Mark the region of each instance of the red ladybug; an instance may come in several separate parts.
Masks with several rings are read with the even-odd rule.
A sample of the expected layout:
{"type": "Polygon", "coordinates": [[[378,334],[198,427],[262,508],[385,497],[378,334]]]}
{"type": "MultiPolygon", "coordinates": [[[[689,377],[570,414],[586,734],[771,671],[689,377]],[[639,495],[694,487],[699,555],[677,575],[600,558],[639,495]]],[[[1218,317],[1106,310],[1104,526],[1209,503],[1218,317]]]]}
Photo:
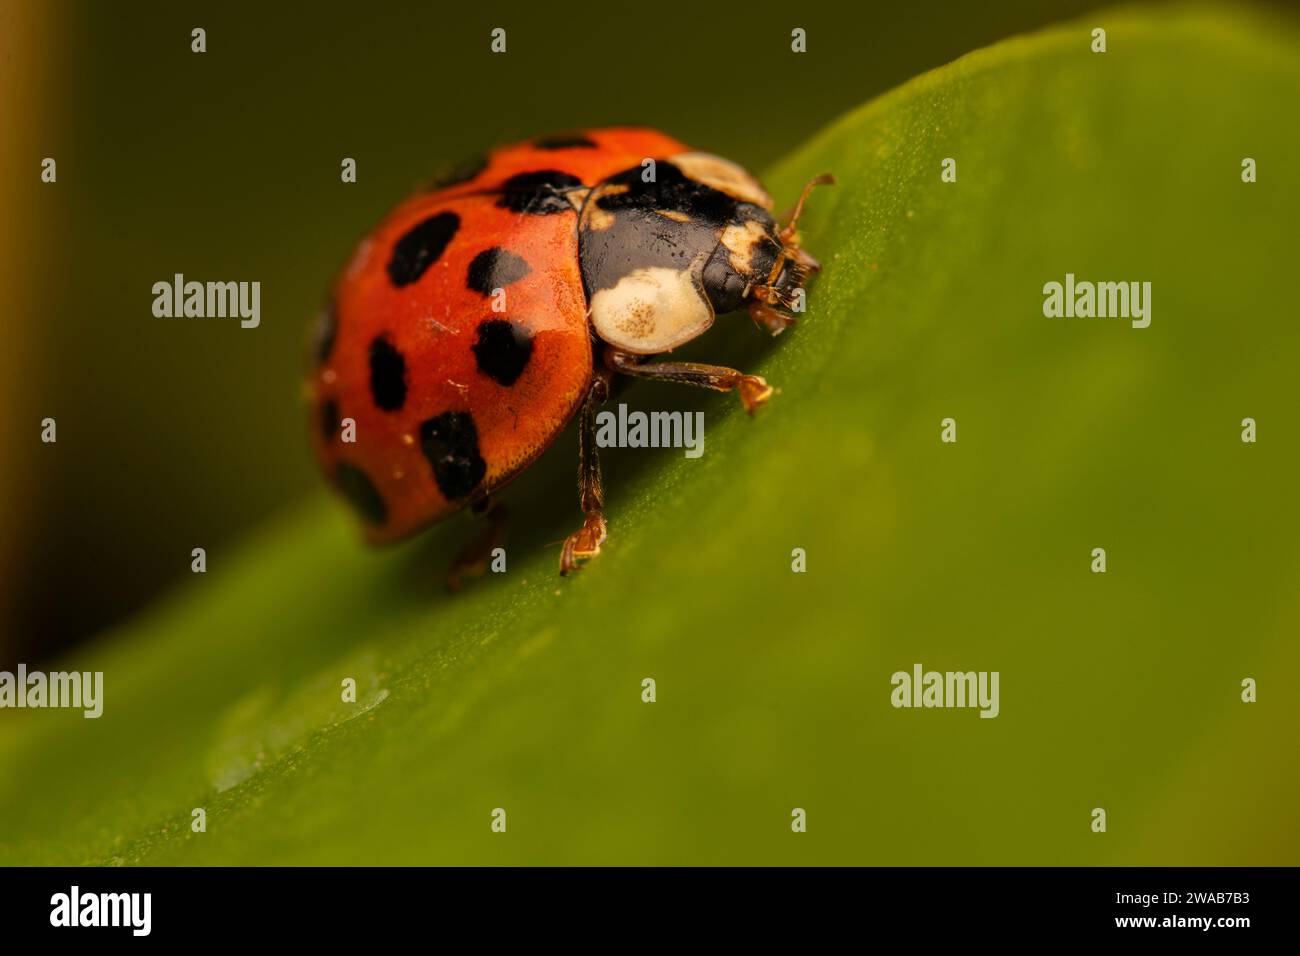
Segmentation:
{"type": "Polygon", "coordinates": [[[774,335],[790,324],[806,278],[819,265],[798,246],[794,227],[809,189],[830,176],[810,181],[784,229],[771,216],[772,201],[756,180],[737,165],[649,129],[610,127],[497,148],[473,169],[403,202],[360,245],[338,279],[319,325],[313,377],[316,453],[327,476],[360,515],[371,542],[393,542],[470,505],[480,505],[545,451],[575,413],[580,413],[580,496],[585,522],[564,544],[559,570],[566,574],[597,553],[607,533],[595,440],[595,407],[607,397],[612,374],[664,379],[721,391],[735,390],[750,413],[773,393],[763,378],[720,366],[645,359],[675,348],[707,331],[717,314],[744,308],[774,335]]]}

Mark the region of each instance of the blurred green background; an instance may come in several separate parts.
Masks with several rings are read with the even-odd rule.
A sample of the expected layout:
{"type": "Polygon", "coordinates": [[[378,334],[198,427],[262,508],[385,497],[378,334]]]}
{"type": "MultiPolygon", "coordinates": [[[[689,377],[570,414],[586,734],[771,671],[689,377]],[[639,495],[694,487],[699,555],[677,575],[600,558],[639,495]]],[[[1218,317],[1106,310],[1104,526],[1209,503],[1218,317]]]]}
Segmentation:
{"type": "Polygon", "coordinates": [[[192,547],[218,555],[247,529],[288,502],[318,491],[300,399],[305,331],[337,269],[372,224],[436,168],[498,143],[591,124],[645,123],[761,171],[843,111],[916,74],[983,44],[1094,5],[1080,2],[801,4],[626,4],[580,0],[562,7],[511,2],[479,8],[424,2],[273,4],[250,2],[5,2],[0,43],[11,77],[0,94],[17,118],[4,142],[7,259],[4,264],[5,412],[0,617],[0,664],[47,659],[60,648],[122,619],[188,573],[192,547]],[[200,279],[261,280],[263,325],[240,332],[229,323],[155,320],[150,287],[178,272],[200,279]],[[58,448],[39,446],[39,421],[49,415],[60,422],[58,448]],[[48,155],[59,161],[56,188],[39,182],[39,162],[48,155]],[[359,161],[358,183],[340,184],[339,162],[346,155],[359,161]],[[489,31],[508,28],[508,54],[489,54],[489,31]],[[809,54],[790,53],[790,30],[808,30],[809,54]],[[208,53],[190,53],[190,30],[207,29],[208,53]]]}
{"type": "MultiPolygon", "coordinates": [[[[1296,863],[1300,858],[1296,617],[1300,611],[1294,365],[1300,346],[1290,283],[1300,133],[1288,118],[1300,92],[1296,21],[1217,10],[1110,11],[973,54],[872,101],[878,89],[1050,14],[1026,9],[992,36],[989,14],[909,9],[824,18],[773,11],[711,33],[658,17],[583,21],[585,37],[635,35],[631,51],[565,107],[537,79],[554,56],[521,52],[519,83],[436,26],[378,12],[383,23],[264,26],[245,67],[216,80],[179,48],[125,99],[175,97],[171,117],[122,129],[89,83],[75,99],[122,151],[165,154],[188,122],[192,138],[128,192],[103,170],[134,168],[106,146],[92,193],[61,193],[58,237],[79,250],[25,273],[97,339],[42,325],[84,396],[26,483],[64,496],[16,515],[93,572],[151,593],[141,554],[167,555],[157,578],[185,575],[196,521],[210,522],[209,571],[61,660],[107,674],[105,716],[9,711],[0,720],[0,862],[211,863],[1296,863]],[[805,239],[826,265],[801,326],[771,343],[741,320],[721,323],[686,353],[759,371],[782,390],[752,421],[729,398],[640,382],[625,393],[633,407],[705,410],[708,450],[697,462],[669,451],[605,453],[612,537],[602,558],[570,582],[555,578],[556,543],[577,521],[572,434],[514,488],[510,571],[449,597],[439,576],[472,527],[455,520],[400,548],[371,554],[311,473],[296,396],[303,324],[362,228],[431,167],[491,140],[615,120],[646,121],[761,169],[781,200],[826,168],[841,180],[810,203],[805,239]],[[152,320],[147,287],[172,271],[265,281],[263,329],[152,320]],[[889,708],[889,674],[919,661],[929,668],[1001,671],[1001,716],[889,708]],[[1153,282],[1153,324],[1043,318],[1041,286],[1065,275],[1153,282]],[[718,80],[661,75],[664,44],[728,65],[771,31],[773,49],[721,110],[718,80]],[[498,129],[467,81],[448,98],[416,82],[397,43],[427,63],[473,62],[502,113],[498,129]],[[95,273],[118,312],[86,311],[73,269],[130,246],[150,265],[95,273]],[[824,63],[785,54],[792,24],[835,45],[824,63]],[[224,135],[204,134],[194,88],[223,103],[224,135]],[[376,76],[359,93],[343,47],[361,47],[376,76]],[[358,155],[362,183],[339,186],[337,156],[358,155]],[[1109,53],[1088,51],[1092,23],[1109,29],[1109,53]],[[1108,574],[1089,574],[1091,548],[1109,549],[1108,574]],[[1259,703],[1239,702],[1243,676],[1260,680],[1259,703]],[[1242,156],[1260,160],[1260,182],[1240,182],[1242,156]],[[939,443],[939,420],[957,418],[959,443],[939,443]],[[1258,445],[1238,440],[1245,415],[1261,423],[1258,445]],[[808,549],[808,574],[790,574],[791,547],[808,549]],[[958,157],[958,183],[939,182],[940,159],[958,157]],[[492,808],[508,809],[509,833],[490,833],[492,808]],[[78,527],[58,508],[103,508],[78,527]],[[791,808],[808,810],[808,833],[790,833],[791,808]],[[1105,836],[1088,830],[1096,806],[1110,814],[1105,836]],[[341,678],[357,680],[358,702],[339,701],[341,678]],[[191,808],[207,809],[207,833],[190,831],[191,808]],[[658,680],[658,703],[640,702],[645,676],[658,680]],[[410,113],[437,116],[438,128],[417,132],[410,113]],[[128,522],[115,497],[140,507],[128,522]]],[[[42,571],[43,622],[73,611],[83,586],[58,562],[42,571]]],[[[146,19],[131,27],[130,49],[155,48],[160,29],[146,19]]],[[[119,45],[92,62],[143,70],[119,45]]]]}

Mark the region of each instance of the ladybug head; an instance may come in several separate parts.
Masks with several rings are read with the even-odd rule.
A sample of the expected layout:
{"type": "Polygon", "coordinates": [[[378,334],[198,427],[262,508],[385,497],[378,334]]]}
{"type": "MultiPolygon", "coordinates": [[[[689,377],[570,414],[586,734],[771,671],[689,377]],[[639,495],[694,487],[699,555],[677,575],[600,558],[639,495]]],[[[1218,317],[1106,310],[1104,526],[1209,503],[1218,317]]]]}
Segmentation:
{"type": "Polygon", "coordinates": [[[746,307],[755,321],[777,334],[794,321],[793,315],[804,310],[804,287],[809,275],[820,270],[820,264],[799,246],[797,234],[797,222],[808,194],[814,186],[834,182],[829,175],[815,178],[806,185],[787,225],[781,228],[766,207],[748,203],[738,204],[734,216],[722,232],[718,245],[702,272],[702,284],[716,312],[727,312],[746,307]]]}
{"type": "MultiPolygon", "coordinates": [[[[803,197],[787,226],[781,227],[770,212],[771,200],[756,181],[739,166],[707,153],[683,153],[661,162],[650,176],[644,167],[635,167],[601,182],[585,199],[579,219],[579,256],[593,331],[608,344],[633,354],[654,354],[670,350],[704,333],[718,314],[745,309],[775,334],[794,321],[792,313],[802,311],[803,285],[818,263],[799,248],[795,228],[803,197]]],[[[830,179],[824,176],[805,187],[804,198],[812,186],[830,179]]]]}

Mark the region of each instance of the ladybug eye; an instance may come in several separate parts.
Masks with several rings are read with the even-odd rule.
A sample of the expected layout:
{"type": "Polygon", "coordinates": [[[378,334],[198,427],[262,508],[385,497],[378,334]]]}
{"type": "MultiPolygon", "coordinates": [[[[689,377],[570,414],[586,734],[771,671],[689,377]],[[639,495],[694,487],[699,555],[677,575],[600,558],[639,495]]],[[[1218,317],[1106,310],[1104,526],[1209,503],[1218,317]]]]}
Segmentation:
{"type": "Polygon", "coordinates": [[[706,294],[716,314],[723,314],[737,310],[743,306],[745,293],[749,285],[747,279],[739,274],[731,263],[731,253],[725,246],[720,244],[706,264],[701,276],[701,280],[706,294]]]}

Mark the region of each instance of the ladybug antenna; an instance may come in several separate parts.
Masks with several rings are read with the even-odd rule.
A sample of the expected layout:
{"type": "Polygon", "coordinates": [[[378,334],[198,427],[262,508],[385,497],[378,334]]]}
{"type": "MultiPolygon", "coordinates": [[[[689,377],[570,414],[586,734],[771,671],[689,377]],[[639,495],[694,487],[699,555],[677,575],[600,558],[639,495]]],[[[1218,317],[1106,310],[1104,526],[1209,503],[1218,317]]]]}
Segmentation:
{"type": "Polygon", "coordinates": [[[788,222],[781,231],[780,238],[783,243],[791,243],[797,231],[797,223],[802,213],[805,204],[812,189],[816,186],[834,184],[835,180],[832,174],[826,173],[810,179],[804,186],[788,222]]]}

